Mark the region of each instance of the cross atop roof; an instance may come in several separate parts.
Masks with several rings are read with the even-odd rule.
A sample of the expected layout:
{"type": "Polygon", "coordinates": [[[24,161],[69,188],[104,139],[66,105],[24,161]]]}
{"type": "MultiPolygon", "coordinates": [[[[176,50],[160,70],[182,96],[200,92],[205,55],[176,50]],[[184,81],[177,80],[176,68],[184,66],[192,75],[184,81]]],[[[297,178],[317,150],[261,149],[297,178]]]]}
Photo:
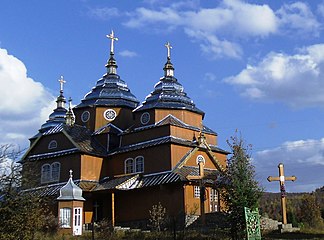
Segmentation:
{"type": "Polygon", "coordinates": [[[67,82],[65,81],[63,76],[62,75],[58,81],[60,82],[60,92],[63,93],[63,84],[67,82]]]}
{"type": "Polygon", "coordinates": [[[171,57],[171,51],[172,47],[170,43],[168,41],[165,45],[165,46],[167,49],[167,58],[170,59],[171,57]]]}
{"type": "Polygon", "coordinates": [[[111,40],[111,42],[110,53],[113,54],[114,54],[114,41],[118,41],[118,40],[117,36],[116,38],[113,31],[113,29],[109,35],[107,35],[105,36],[111,40]]]}

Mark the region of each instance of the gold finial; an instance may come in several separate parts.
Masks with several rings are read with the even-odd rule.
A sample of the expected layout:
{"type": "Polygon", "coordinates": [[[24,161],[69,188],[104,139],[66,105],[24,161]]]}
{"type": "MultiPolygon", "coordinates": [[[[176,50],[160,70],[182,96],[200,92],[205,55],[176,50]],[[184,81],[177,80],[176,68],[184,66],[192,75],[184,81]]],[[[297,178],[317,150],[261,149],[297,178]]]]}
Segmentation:
{"type": "Polygon", "coordinates": [[[114,54],[114,41],[118,41],[118,39],[119,38],[115,37],[113,30],[112,30],[110,34],[105,36],[110,39],[111,39],[111,43],[110,52],[112,54],[114,54]]]}

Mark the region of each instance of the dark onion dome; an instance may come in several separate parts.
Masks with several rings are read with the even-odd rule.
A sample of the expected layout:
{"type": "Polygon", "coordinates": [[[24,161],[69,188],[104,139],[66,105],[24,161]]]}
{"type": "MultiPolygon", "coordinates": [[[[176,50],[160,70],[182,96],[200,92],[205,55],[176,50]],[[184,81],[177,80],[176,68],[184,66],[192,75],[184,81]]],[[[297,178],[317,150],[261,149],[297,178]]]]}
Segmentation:
{"type": "Polygon", "coordinates": [[[78,108],[88,106],[99,106],[122,107],[126,107],[135,108],[138,106],[139,102],[136,97],[132,94],[125,81],[121,79],[117,72],[118,67],[115,59],[114,58],[113,45],[113,41],[117,39],[112,32],[110,35],[106,36],[111,39],[112,43],[111,46],[110,57],[106,65],[107,72],[102,78],[98,80],[95,87],[93,87],[91,91],[85,95],[80,104],[74,108],[78,108]]]}
{"type": "Polygon", "coordinates": [[[63,83],[65,83],[65,82],[62,75],[61,78],[59,81],[61,86],[60,87],[60,95],[58,96],[56,101],[57,105],[57,106],[49,116],[49,118],[41,127],[40,132],[44,132],[49,129],[61,123],[65,123],[65,121],[67,110],[65,107],[66,100],[64,96],[63,95],[63,83]]]}
{"type": "Polygon", "coordinates": [[[141,111],[154,108],[173,109],[182,109],[187,110],[198,113],[204,116],[204,112],[197,108],[194,103],[187,95],[184,91],[183,87],[177,80],[174,76],[174,68],[171,62],[170,54],[170,50],[171,46],[170,47],[169,43],[165,45],[168,49],[168,54],[167,61],[163,69],[164,71],[164,76],[160,80],[154,87],[154,91],[149,94],[141,105],[137,107],[134,111],[141,111]]]}

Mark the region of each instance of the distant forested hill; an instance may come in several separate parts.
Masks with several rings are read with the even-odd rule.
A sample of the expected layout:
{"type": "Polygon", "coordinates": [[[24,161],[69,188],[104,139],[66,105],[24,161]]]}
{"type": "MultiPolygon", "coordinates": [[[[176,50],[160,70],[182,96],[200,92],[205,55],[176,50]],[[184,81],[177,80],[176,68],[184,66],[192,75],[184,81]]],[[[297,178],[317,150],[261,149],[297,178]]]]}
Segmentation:
{"type": "MultiPolygon", "coordinates": [[[[300,223],[303,216],[304,212],[303,206],[305,209],[305,197],[315,197],[315,202],[317,206],[321,211],[321,215],[324,219],[324,187],[317,189],[311,193],[286,193],[287,210],[287,214],[288,222],[292,223],[296,226],[299,221],[300,223]]],[[[261,215],[269,217],[273,219],[281,221],[282,220],[281,213],[281,193],[273,193],[265,192],[260,200],[259,209],[261,215]]]]}

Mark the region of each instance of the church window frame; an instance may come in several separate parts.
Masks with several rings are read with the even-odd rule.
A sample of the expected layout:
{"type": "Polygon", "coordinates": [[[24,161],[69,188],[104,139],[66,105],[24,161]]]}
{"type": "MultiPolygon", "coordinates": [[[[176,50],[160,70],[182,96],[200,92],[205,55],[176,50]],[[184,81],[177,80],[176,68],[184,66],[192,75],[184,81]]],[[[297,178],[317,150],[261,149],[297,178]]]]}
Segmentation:
{"type": "Polygon", "coordinates": [[[150,120],[150,116],[149,112],[144,112],[141,116],[140,120],[142,124],[143,125],[144,125],[148,124],[150,120]]]}
{"type": "Polygon", "coordinates": [[[81,116],[81,121],[84,123],[88,122],[90,118],[90,112],[86,110],[86,111],[83,112],[81,116]]]}
{"type": "Polygon", "coordinates": [[[115,120],[115,119],[117,116],[117,114],[115,110],[113,109],[108,109],[104,111],[103,115],[106,120],[110,122],[114,120],[115,120]]]}
{"type": "Polygon", "coordinates": [[[56,140],[51,140],[48,145],[48,149],[56,149],[58,145],[56,140]]]}
{"type": "Polygon", "coordinates": [[[200,186],[194,186],[194,198],[200,198],[200,186]]]}
{"type": "Polygon", "coordinates": [[[58,182],[60,178],[60,170],[61,164],[59,162],[55,162],[51,164],[51,180],[54,181],[58,182]]]}
{"type": "Polygon", "coordinates": [[[137,156],[135,159],[135,172],[138,173],[144,172],[144,157],[142,156],[137,156]]]}
{"type": "Polygon", "coordinates": [[[125,174],[129,174],[134,173],[134,160],[133,158],[129,158],[125,160],[125,174]]]}
{"type": "Polygon", "coordinates": [[[43,164],[41,168],[41,183],[46,183],[51,181],[51,165],[49,164],[43,164]]]}
{"type": "Polygon", "coordinates": [[[71,228],[71,221],[72,209],[67,207],[63,207],[65,208],[60,208],[60,228],[71,228]]]}

